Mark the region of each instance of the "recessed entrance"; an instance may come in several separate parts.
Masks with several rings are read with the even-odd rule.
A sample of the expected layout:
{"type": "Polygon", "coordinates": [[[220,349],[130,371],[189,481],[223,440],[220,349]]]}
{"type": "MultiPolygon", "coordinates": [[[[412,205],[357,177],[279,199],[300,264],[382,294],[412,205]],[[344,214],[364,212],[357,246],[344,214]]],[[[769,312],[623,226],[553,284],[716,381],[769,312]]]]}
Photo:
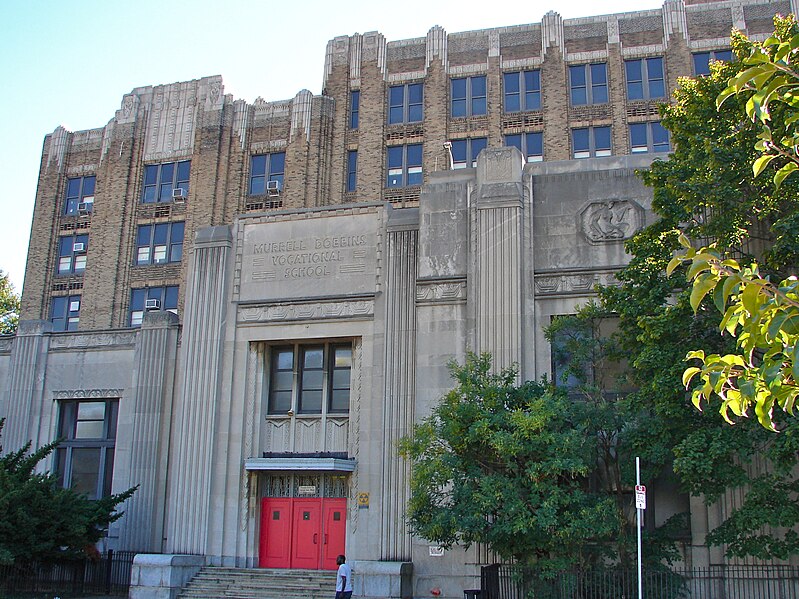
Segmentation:
{"type": "MultiPolygon", "coordinates": [[[[259,566],[266,568],[317,569],[336,570],[336,557],[345,552],[346,522],[347,501],[345,497],[309,497],[295,496],[291,497],[262,497],[261,502],[259,557],[259,566]]],[[[346,478],[324,476],[312,481],[306,476],[294,478],[290,475],[270,475],[266,481],[266,492],[283,493],[295,495],[300,493],[320,495],[326,489],[328,495],[344,494],[346,487],[346,478]]]]}

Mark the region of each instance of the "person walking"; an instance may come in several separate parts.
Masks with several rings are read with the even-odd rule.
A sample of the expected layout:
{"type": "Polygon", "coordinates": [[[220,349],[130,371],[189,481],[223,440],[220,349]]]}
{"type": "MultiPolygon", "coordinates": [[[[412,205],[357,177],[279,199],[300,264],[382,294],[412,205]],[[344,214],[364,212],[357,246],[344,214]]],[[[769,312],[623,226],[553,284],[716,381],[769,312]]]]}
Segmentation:
{"type": "Polygon", "coordinates": [[[349,565],[346,564],[346,557],[342,554],[337,557],[336,562],[338,566],[336,581],[336,592],[335,599],[350,599],[352,595],[352,571],[349,565]]]}

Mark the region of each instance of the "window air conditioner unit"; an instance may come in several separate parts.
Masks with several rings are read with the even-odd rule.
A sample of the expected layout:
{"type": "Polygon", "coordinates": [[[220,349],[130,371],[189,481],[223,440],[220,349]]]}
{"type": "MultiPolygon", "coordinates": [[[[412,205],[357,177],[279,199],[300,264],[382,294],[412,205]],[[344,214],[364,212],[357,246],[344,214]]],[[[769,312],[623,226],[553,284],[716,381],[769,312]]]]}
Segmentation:
{"type": "Polygon", "coordinates": [[[273,196],[278,196],[281,190],[280,187],[280,182],[276,180],[271,180],[266,182],[266,188],[268,195],[273,196]]]}
{"type": "Polygon", "coordinates": [[[73,244],[73,252],[78,253],[84,252],[85,250],[85,243],[81,242],[77,242],[73,244]]]}
{"type": "Polygon", "coordinates": [[[180,187],[173,189],[172,194],[172,198],[175,203],[184,203],[187,196],[187,191],[180,187]]]}
{"type": "Polygon", "coordinates": [[[146,299],[145,304],[145,310],[149,311],[160,310],[160,299],[146,299]]]}
{"type": "Polygon", "coordinates": [[[78,208],[78,213],[82,215],[86,215],[89,214],[92,204],[93,203],[85,202],[79,202],[78,205],[77,210],[78,208]]]}

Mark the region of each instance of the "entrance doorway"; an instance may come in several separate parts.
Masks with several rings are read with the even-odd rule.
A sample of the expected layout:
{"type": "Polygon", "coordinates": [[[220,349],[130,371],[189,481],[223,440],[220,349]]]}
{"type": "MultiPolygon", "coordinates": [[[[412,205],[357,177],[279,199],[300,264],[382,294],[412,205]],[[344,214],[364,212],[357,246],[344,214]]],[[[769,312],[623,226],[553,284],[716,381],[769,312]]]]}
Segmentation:
{"type": "Polygon", "coordinates": [[[317,475],[293,475],[289,473],[272,473],[261,480],[264,496],[261,501],[259,552],[259,566],[265,568],[280,568],[336,570],[336,556],[345,553],[347,502],[347,480],[345,476],[327,474],[317,475]]]}
{"type": "Polygon", "coordinates": [[[259,565],[265,568],[317,569],[336,570],[336,557],[345,552],[346,517],[346,499],[337,498],[329,499],[314,498],[310,499],[275,498],[263,498],[261,509],[261,527],[259,565]]]}

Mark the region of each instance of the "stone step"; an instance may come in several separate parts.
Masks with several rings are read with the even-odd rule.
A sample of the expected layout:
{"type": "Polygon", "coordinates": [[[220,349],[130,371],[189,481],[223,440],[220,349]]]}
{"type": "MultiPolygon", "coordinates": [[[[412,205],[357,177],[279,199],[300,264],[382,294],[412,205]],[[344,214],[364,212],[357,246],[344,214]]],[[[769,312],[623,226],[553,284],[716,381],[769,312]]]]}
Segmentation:
{"type": "Polygon", "coordinates": [[[336,574],[332,571],[236,568],[216,567],[204,567],[178,595],[179,599],[328,599],[334,589],[336,574]]]}

